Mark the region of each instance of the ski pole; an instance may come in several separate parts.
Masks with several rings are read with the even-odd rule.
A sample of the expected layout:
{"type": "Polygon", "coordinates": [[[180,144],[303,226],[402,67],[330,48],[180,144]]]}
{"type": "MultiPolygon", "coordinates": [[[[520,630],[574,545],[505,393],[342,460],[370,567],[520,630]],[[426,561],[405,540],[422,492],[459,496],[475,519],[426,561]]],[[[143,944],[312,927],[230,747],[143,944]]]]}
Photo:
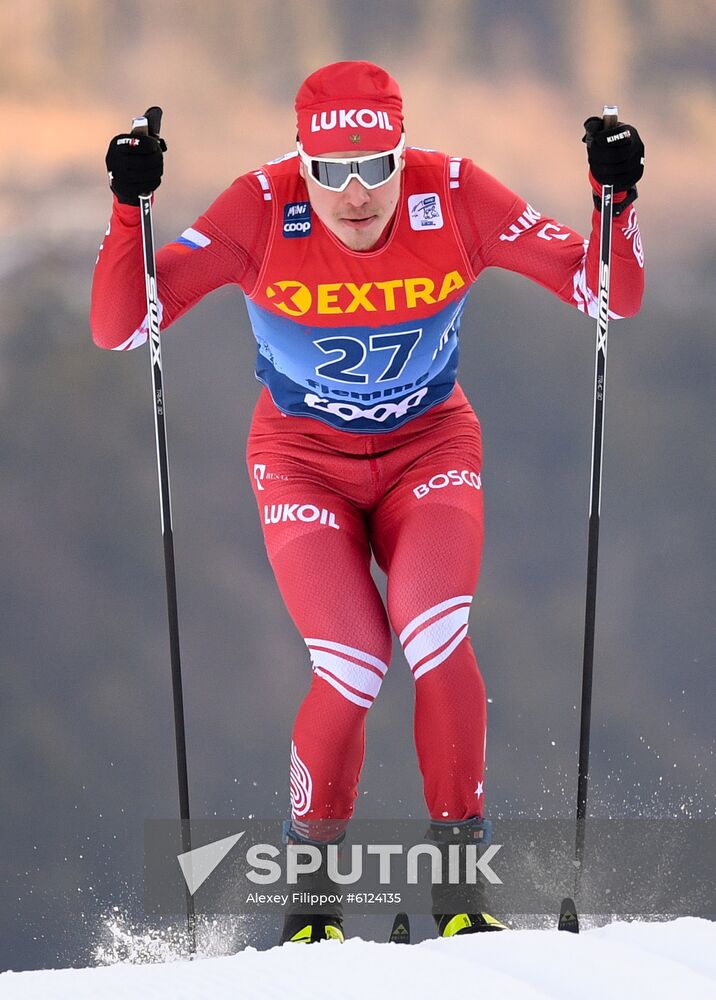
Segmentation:
{"type": "MultiPolygon", "coordinates": [[[[147,310],[154,405],[154,418],[159,484],[161,522],[163,541],[170,647],[177,766],[183,853],[191,851],[190,809],[179,638],[177,598],[166,428],[160,340],[159,305],[157,290],[152,208],[152,194],[139,195],[141,214],[147,310]]],[[[133,118],[132,133],[160,135],[162,108],[152,106],[143,117],[133,118]]],[[[186,885],[186,907],[190,952],[196,953],[196,923],[193,896],[186,885]]]]}
{"type": "MultiPolygon", "coordinates": [[[[585,842],[589,763],[595,620],[602,465],[608,326],[609,314],[611,246],[613,206],[613,185],[603,185],[601,197],[600,261],[597,312],[591,479],[589,510],[587,576],[578,775],[575,851],[575,880],[574,895],[578,897],[585,842]]],[[[606,105],[603,109],[604,129],[615,127],[618,121],[618,107],[606,105]]],[[[562,929],[578,930],[575,907],[571,900],[564,899],[561,913],[569,912],[577,926],[562,929]]]]}

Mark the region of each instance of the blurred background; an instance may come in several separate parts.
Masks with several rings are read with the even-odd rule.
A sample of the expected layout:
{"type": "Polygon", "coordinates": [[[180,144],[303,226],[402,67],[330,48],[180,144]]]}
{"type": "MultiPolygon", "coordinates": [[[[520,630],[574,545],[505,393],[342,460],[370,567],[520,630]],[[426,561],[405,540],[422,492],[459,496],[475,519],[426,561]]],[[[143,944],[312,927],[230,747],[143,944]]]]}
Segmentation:
{"type": "MultiPolygon", "coordinates": [[[[4,0],[0,6],[0,343],[1,773],[0,969],[87,964],[107,929],[107,914],[142,919],[143,820],[178,812],[168,643],[148,353],[104,353],[91,343],[87,317],[93,266],[112,205],[103,162],[109,139],[152,103],[164,107],[165,178],[156,200],[157,241],[173,240],[238,175],[291,148],[295,132],[292,98],[303,77],[321,64],[347,58],[377,60],[400,80],[409,142],[473,158],[544,212],[586,233],[592,211],[581,122],[614,100],[645,139],[647,166],[637,205],[647,261],[645,303],[639,315],[610,329],[589,810],[595,815],[714,816],[714,767],[714,411],[716,216],[712,191],[716,144],[716,7],[706,0],[549,0],[528,4],[514,0],[241,0],[4,0]]],[[[461,381],[483,425],[486,546],[471,631],[490,696],[487,791],[491,815],[571,816],[575,805],[584,607],[595,325],[521,277],[488,271],[474,289],[463,325],[461,381]]],[[[254,346],[240,292],[224,288],[176,323],[163,342],[192,810],[197,817],[283,817],[287,812],[287,752],[293,716],[310,680],[305,647],[284,610],[267,561],[243,454],[258,384],[253,377],[254,346]]],[[[413,681],[398,651],[368,725],[368,747],[357,811],[363,818],[425,815],[412,738],[413,681]]],[[[222,946],[271,945],[278,926],[239,921],[222,946]]]]}

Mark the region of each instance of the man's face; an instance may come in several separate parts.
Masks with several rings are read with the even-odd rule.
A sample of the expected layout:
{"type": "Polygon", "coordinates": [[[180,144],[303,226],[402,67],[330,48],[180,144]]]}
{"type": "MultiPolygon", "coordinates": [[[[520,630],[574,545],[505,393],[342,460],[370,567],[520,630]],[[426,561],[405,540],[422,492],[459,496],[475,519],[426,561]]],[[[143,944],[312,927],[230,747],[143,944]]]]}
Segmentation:
{"type": "MultiPolygon", "coordinates": [[[[337,192],[322,187],[309,175],[302,162],[299,168],[306,183],[312,208],[323,224],[343,243],[350,249],[356,251],[365,251],[374,246],[393,216],[400,194],[401,172],[405,162],[401,155],[400,169],[382,185],[369,191],[355,176],[343,191],[337,192]]],[[[355,151],[328,153],[324,158],[335,159],[355,156],[355,151]]]]}

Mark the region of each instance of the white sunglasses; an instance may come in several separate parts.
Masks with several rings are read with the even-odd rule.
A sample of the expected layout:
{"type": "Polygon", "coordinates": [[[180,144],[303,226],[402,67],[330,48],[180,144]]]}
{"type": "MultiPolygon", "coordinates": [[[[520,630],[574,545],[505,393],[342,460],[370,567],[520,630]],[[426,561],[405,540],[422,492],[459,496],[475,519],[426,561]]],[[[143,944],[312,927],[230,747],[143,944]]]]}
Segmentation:
{"type": "Polygon", "coordinates": [[[335,159],[311,157],[306,154],[301,143],[297,142],[298,153],[313,180],[322,188],[341,193],[354,177],[367,189],[375,189],[386,183],[400,167],[400,155],[405,145],[405,135],[403,134],[397,146],[390,151],[373,154],[369,156],[335,159]]]}

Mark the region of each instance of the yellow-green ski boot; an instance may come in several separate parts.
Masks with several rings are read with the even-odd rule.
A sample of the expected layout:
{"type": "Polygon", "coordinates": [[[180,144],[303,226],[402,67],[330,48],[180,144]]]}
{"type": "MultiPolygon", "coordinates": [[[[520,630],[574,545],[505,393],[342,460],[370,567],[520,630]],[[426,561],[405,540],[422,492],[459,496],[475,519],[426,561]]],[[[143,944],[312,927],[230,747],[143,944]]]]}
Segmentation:
{"type": "Polygon", "coordinates": [[[470,914],[466,913],[434,915],[437,926],[439,937],[448,937],[485,932],[500,931],[509,929],[507,926],[489,914],[484,913],[470,914]]]}
{"type": "Polygon", "coordinates": [[[308,944],[326,940],[335,940],[343,943],[345,939],[342,926],[342,919],[334,915],[309,914],[309,915],[291,914],[286,917],[280,943],[284,944],[290,942],[308,944]]]}

